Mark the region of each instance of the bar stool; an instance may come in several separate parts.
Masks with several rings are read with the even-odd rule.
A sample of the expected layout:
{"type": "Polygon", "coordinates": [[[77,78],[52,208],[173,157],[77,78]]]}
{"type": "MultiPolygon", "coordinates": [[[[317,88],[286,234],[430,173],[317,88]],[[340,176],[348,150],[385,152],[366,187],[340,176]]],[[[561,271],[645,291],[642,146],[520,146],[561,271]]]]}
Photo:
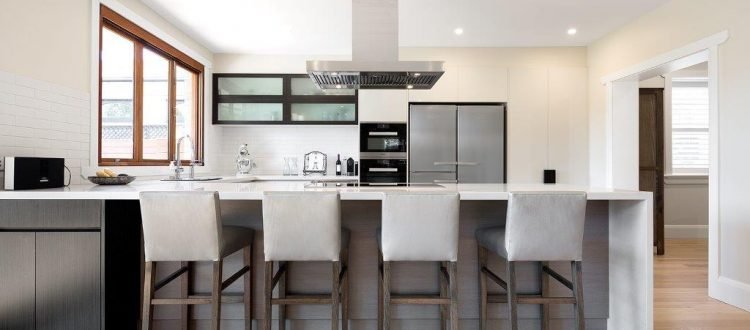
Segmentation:
{"type": "Polygon", "coordinates": [[[587,198],[585,192],[511,192],[508,202],[505,226],[480,229],[476,231],[478,250],[480,286],[480,329],[485,330],[487,323],[487,303],[508,303],[510,324],[513,330],[518,330],[517,304],[542,304],[542,329],[549,329],[549,304],[573,304],[575,308],[576,329],[585,330],[581,259],[587,198]],[[515,266],[518,261],[531,261],[540,262],[541,293],[536,295],[521,295],[516,292],[516,277],[515,266]],[[507,260],[507,283],[487,267],[488,251],[492,252],[507,260]],[[547,274],[573,291],[573,297],[547,297],[548,283],[547,274]],[[547,266],[549,261],[569,261],[571,266],[572,282],[547,266]],[[487,277],[507,291],[506,295],[487,295],[487,277]]]}
{"type": "Polygon", "coordinates": [[[385,194],[382,204],[382,228],[378,230],[377,238],[378,242],[380,274],[378,284],[379,301],[378,308],[378,329],[390,330],[390,312],[392,304],[440,305],[441,317],[441,329],[445,328],[446,314],[449,314],[450,329],[458,330],[457,260],[458,250],[459,194],[455,193],[428,193],[390,192],[385,194]],[[425,261],[440,262],[440,295],[396,295],[391,293],[391,261],[425,261]]]}
{"type": "Polygon", "coordinates": [[[232,226],[222,226],[218,192],[185,191],[185,192],[140,192],[140,202],[142,218],[145,259],[144,294],[142,316],[142,330],[151,329],[153,310],[154,305],[185,305],[183,312],[185,325],[189,323],[189,305],[198,304],[212,304],[211,329],[218,330],[220,326],[221,303],[245,303],[245,329],[251,329],[252,319],[252,247],[254,231],[247,228],[232,226]],[[191,264],[195,261],[212,261],[213,265],[212,291],[210,295],[189,295],[191,264]],[[181,298],[155,298],[153,293],[182,275],[187,276],[181,298]],[[244,266],[222,283],[223,259],[242,249],[244,266]],[[178,261],[182,263],[180,268],[155,284],[156,264],[165,261],[178,261]],[[244,275],[244,288],[242,297],[222,296],[220,292],[244,275]]]}
{"type": "Polygon", "coordinates": [[[263,228],[265,263],[265,330],[271,330],[272,305],[279,305],[279,330],[285,329],[285,305],[302,304],[330,304],[332,308],[331,321],[331,329],[336,330],[339,324],[339,308],[342,308],[342,329],[347,330],[349,317],[348,302],[349,297],[347,268],[348,262],[348,247],[350,232],[341,226],[339,193],[335,192],[265,192],[263,199],[263,228]],[[287,263],[292,261],[328,261],[332,263],[331,295],[289,295],[286,291],[287,263]],[[273,289],[279,284],[278,298],[273,298],[273,289]],[[278,269],[274,274],[274,262],[279,262],[278,269]]]}

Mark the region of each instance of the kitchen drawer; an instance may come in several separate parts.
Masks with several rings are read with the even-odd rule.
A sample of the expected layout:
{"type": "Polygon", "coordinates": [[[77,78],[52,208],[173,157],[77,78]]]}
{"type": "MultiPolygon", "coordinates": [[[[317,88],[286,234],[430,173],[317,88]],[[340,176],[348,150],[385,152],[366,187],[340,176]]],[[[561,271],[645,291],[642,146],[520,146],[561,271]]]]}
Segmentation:
{"type": "Polygon", "coordinates": [[[81,229],[97,229],[101,228],[102,208],[103,202],[98,200],[0,200],[0,230],[49,230],[60,229],[64,230],[81,229]]]}

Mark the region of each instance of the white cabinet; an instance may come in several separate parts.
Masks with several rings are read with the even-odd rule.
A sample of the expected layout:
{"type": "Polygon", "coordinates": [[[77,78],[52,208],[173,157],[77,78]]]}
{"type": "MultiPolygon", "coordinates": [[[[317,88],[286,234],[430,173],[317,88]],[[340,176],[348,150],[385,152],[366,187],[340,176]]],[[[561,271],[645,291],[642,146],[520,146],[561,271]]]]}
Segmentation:
{"type": "Polygon", "coordinates": [[[407,90],[359,90],[358,108],[359,118],[359,122],[406,122],[408,117],[408,94],[407,90]]]}
{"type": "Polygon", "coordinates": [[[413,90],[409,91],[409,102],[506,102],[508,98],[508,69],[504,67],[492,66],[455,66],[445,65],[446,72],[431,90],[413,90]]]}
{"type": "Polygon", "coordinates": [[[547,68],[510,68],[509,73],[509,88],[507,110],[507,183],[541,183],[543,179],[543,170],[547,165],[548,129],[548,107],[547,68]]]}
{"type": "Polygon", "coordinates": [[[549,68],[549,119],[550,123],[549,132],[549,167],[557,170],[557,182],[568,184],[586,184],[588,180],[588,110],[587,89],[588,73],[586,68],[549,68]]]}
{"type": "Polygon", "coordinates": [[[445,72],[431,90],[409,90],[408,93],[410,102],[454,102],[458,101],[458,87],[459,67],[455,66],[445,65],[445,72]]]}
{"type": "Polygon", "coordinates": [[[461,66],[458,71],[458,93],[459,101],[464,102],[506,102],[508,98],[508,69],[504,67],[482,66],[461,66]]]}
{"type": "Polygon", "coordinates": [[[588,145],[587,70],[582,68],[512,68],[509,71],[509,86],[507,135],[508,183],[542,183],[544,169],[556,169],[557,183],[572,184],[588,184],[588,145]]]}

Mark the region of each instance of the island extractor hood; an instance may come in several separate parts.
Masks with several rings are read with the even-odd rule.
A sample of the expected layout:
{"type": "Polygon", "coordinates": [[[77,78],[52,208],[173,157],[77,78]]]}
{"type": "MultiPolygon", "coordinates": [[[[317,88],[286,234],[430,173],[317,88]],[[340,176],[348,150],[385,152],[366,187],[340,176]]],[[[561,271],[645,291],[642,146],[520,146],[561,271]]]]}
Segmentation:
{"type": "Polygon", "coordinates": [[[315,84],[322,89],[431,89],[444,72],[443,61],[398,61],[398,0],[352,0],[352,61],[307,61],[307,72],[315,84]]]}

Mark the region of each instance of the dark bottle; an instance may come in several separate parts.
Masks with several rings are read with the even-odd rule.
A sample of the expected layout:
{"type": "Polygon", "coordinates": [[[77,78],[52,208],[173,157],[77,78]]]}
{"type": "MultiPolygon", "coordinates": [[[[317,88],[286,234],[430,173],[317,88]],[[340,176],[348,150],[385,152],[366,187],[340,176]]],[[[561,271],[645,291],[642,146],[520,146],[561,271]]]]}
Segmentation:
{"type": "Polygon", "coordinates": [[[336,169],[336,175],[339,176],[341,175],[341,170],[342,164],[340,158],[340,154],[337,154],[336,169]]]}
{"type": "Polygon", "coordinates": [[[347,176],[353,176],[354,174],[354,161],[350,156],[347,160],[346,170],[347,176]]]}

